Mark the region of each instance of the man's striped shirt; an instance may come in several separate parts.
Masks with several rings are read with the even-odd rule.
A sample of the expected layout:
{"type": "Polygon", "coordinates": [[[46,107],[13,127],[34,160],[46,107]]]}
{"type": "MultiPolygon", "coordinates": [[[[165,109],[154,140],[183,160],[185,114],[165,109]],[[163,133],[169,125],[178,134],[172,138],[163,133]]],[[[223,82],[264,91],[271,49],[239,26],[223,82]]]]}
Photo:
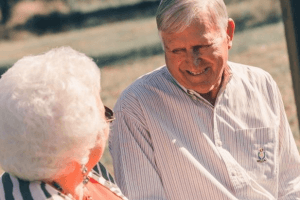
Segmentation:
{"type": "Polygon", "coordinates": [[[160,68],[138,79],[122,93],[114,109],[116,116],[116,120],[113,124],[110,136],[110,149],[113,159],[116,182],[127,197],[132,200],[161,200],[166,199],[173,200],[218,199],[251,199],[255,200],[272,199],[300,199],[300,157],[286,117],[281,97],[276,84],[269,74],[261,69],[230,62],[228,62],[231,73],[231,77],[227,84],[221,87],[214,106],[195,92],[179,85],[169,72],[166,66],[160,68]]]}

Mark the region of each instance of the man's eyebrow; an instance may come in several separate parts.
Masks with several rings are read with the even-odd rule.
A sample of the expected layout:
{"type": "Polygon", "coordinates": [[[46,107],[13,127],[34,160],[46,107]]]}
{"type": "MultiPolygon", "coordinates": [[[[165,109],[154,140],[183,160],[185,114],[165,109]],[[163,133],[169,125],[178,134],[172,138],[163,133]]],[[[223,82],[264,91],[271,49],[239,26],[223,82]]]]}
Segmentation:
{"type": "Polygon", "coordinates": [[[165,49],[170,50],[170,47],[166,45],[164,45],[165,49]]]}
{"type": "Polygon", "coordinates": [[[200,48],[207,47],[213,45],[213,43],[208,43],[210,44],[197,45],[193,46],[193,48],[200,48]]]}
{"type": "Polygon", "coordinates": [[[187,48],[184,47],[176,47],[171,50],[183,50],[187,48]]]}

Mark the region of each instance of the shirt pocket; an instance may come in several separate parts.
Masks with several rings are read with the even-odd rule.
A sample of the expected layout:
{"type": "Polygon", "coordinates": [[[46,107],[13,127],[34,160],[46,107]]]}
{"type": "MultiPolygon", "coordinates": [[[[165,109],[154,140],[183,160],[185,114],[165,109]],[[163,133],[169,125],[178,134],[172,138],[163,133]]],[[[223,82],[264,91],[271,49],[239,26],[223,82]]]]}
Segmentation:
{"type": "Polygon", "coordinates": [[[276,163],[275,150],[276,152],[275,144],[276,138],[275,129],[268,127],[264,127],[262,128],[241,129],[235,131],[236,142],[237,146],[236,159],[238,163],[242,166],[253,179],[259,182],[263,183],[276,178],[277,170],[275,163],[276,163]]]}

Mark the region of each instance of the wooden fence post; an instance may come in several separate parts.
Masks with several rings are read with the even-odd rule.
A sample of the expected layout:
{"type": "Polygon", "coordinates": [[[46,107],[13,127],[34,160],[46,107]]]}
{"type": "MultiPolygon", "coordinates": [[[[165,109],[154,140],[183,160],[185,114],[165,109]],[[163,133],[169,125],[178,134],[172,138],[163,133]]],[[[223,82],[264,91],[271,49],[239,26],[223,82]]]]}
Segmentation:
{"type": "Polygon", "coordinates": [[[297,10],[300,6],[300,0],[280,0],[281,2],[282,14],[285,28],[285,32],[288,51],[289,55],[289,59],[294,91],[296,105],[297,109],[298,123],[299,125],[300,115],[300,61],[300,18],[299,11],[299,9],[297,14],[297,10]]]}

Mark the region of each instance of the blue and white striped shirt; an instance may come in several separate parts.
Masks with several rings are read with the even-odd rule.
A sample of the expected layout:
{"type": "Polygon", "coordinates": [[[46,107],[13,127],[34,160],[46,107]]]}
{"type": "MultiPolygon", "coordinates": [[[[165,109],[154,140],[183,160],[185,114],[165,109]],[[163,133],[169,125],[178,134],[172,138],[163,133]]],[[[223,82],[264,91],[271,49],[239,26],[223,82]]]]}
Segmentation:
{"type": "MultiPolygon", "coordinates": [[[[10,173],[5,173],[0,176],[0,200],[47,200],[45,199],[54,200],[72,200],[72,198],[63,194],[59,191],[45,182],[37,181],[33,181],[33,182],[22,180],[9,174],[10,173]]],[[[118,196],[122,199],[127,200],[127,199],[122,193],[118,187],[114,182],[114,180],[104,166],[99,162],[98,162],[89,175],[95,180],[105,187],[118,196]]]]}
{"type": "Polygon", "coordinates": [[[220,89],[214,106],[196,93],[181,86],[176,82],[165,66],[141,77],[137,80],[122,93],[114,109],[116,116],[116,120],[112,125],[112,131],[110,135],[110,149],[113,159],[116,181],[124,194],[131,200],[160,200],[167,199],[171,200],[220,199],[251,199],[255,200],[272,199],[300,199],[300,157],[286,117],[282,100],[276,84],[269,74],[259,68],[228,62],[231,73],[231,79],[220,89]]]}

